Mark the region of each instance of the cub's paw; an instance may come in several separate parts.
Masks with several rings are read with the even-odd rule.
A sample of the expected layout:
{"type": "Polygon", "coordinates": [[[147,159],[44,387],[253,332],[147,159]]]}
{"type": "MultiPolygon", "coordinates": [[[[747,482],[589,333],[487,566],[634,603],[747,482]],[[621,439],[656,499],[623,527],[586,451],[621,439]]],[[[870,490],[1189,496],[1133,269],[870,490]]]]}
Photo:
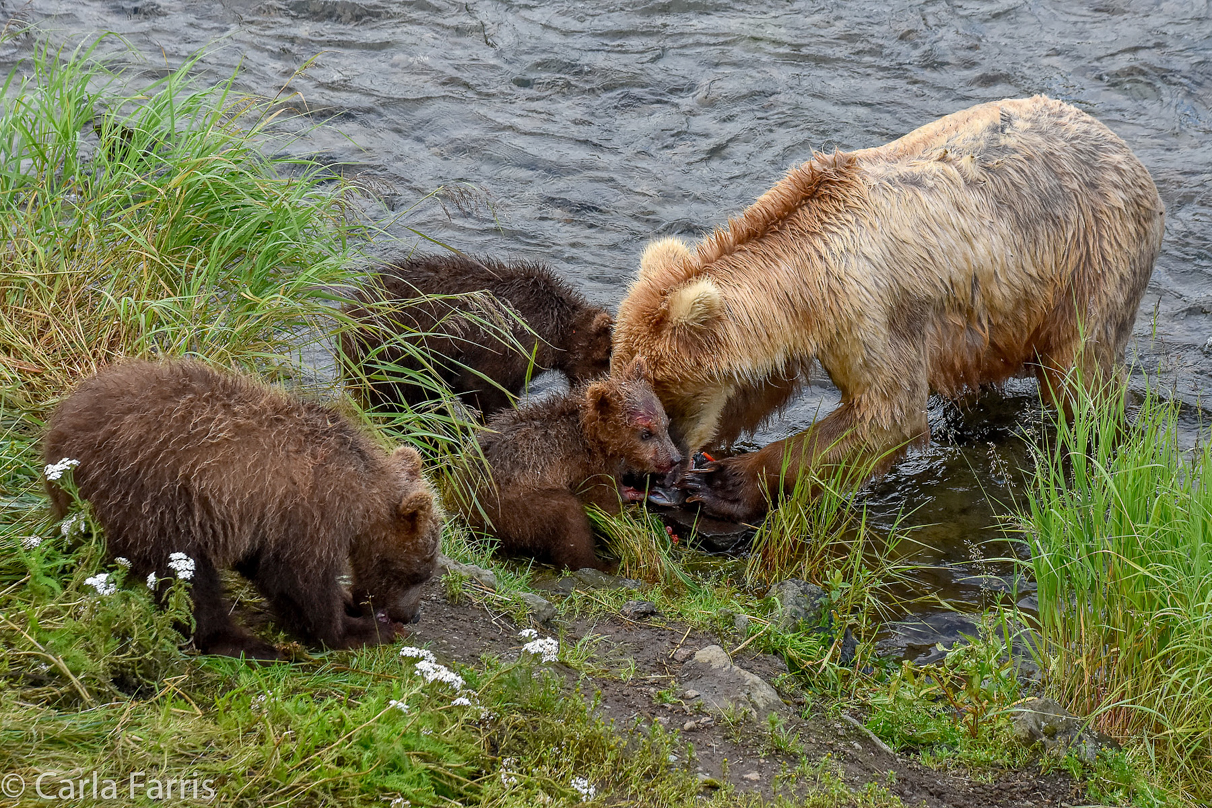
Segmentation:
{"type": "Polygon", "coordinates": [[[701,504],[703,513],[713,518],[741,523],[754,523],[760,520],[768,510],[769,505],[756,480],[742,464],[743,456],[716,461],[711,461],[701,468],[689,469],[680,484],[689,494],[685,502],[701,504]]]}

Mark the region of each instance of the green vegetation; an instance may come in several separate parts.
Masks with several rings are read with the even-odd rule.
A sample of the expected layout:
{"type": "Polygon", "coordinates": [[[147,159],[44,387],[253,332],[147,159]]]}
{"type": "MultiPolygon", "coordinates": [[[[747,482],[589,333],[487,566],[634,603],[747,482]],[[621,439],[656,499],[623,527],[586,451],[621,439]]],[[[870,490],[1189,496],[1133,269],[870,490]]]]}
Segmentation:
{"type": "Polygon", "coordinates": [[[1024,519],[1038,591],[1040,644],[1049,690],[1078,715],[1093,715],[1095,726],[1124,741],[1139,744],[1156,767],[1174,778],[1172,785],[1191,802],[1207,804],[1212,798],[1212,666],[1212,448],[1205,442],[1188,453],[1179,446],[1177,406],[1148,391],[1134,415],[1125,421],[1115,404],[1118,396],[1078,396],[1072,422],[1059,425],[1054,444],[1041,456],[1024,519]]]}

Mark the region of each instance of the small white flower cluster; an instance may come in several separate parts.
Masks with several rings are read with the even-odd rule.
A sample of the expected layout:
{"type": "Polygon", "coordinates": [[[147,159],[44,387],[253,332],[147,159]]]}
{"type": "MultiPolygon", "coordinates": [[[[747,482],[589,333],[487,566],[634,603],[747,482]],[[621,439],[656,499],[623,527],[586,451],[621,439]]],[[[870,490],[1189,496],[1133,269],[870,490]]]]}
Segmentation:
{"type": "Polygon", "coordinates": [[[388,702],[388,707],[396,709],[403,713],[409,713],[409,708],[407,704],[398,700],[393,699],[388,702]]]}
{"type": "Polygon", "coordinates": [[[553,662],[558,659],[559,649],[559,641],[553,638],[545,638],[531,641],[525,644],[521,650],[525,653],[540,655],[544,663],[553,662]]]}
{"type": "Polygon", "coordinates": [[[517,778],[509,774],[509,770],[515,767],[517,763],[516,758],[504,758],[501,763],[500,779],[503,785],[509,786],[518,783],[517,778]]]}
{"type": "Polygon", "coordinates": [[[264,693],[260,694],[253,699],[250,706],[252,713],[262,713],[266,708],[266,703],[272,695],[272,691],[267,691],[264,693]]]}
{"type": "Polygon", "coordinates": [[[157,576],[154,571],[149,573],[146,579],[146,584],[148,588],[154,590],[156,586],[157,582],[157,576]]]}
{"type": "Polygon", "coordinates": [[[521,631],[518,635],[520,639],[527,640],[533,640],[538,638],[539,634],[535,629],[528,628],[521,631]]]}
{"type": "Polygon", "coordinates": [[[113,594],[116,590],[116,584],[109,580],[109,573],[100,573],[85,579],[84,584],[93,587],[99,595],[106,596],[113,594]]]}
{"type": "Polygon", "coordinates": [[[410,801],[402,797],[398,797],[391,800],[390,804],[390,808],[405,808],[412,805],[410,801]]]}
{"type": "Polygon", "coordinates": [[[589,782],[587,778],[579,777],[574,777],[571,781],[570,786],[580,794],[583,800],[592,800],[596,795],[596,788],[589,782]]]}
{"type": "Polygon", "coordinates": [[[84,526],[84,520],[79,514],[75,514],[62,522],[60,526],[61,534],[67,538],[71,538],[82,533],[84,526]]]}
{"type": "Polygon", "coordinates": [[[414,658],[424,660],[432,663],[436,661],[434,654],[430,650],[412,646],[406,646],[400,649],[399,654],[403,657],[414,658]]]}
{"type": "Polygon", "coordinates": [[[465,683],[463,678],[444,666],[428,660],[421,660],[415,664],[415,671],[423,676],[428,684],[437,681],[448,684],[460,691],[464,689],[465,683]]]}
{"type": "Polygon", "coordinates": [[[192,580],[195,570],[195,563],[193,559],[181,552],[175,552],[170,555],[168,565],[176,574],[178,578],[185,580],[192,580]]]}
{"type": "Polygon", "coordinates": [[[125,569],[131,569],[131,562],[128,558],[122,557],[116,557],[114,560],[117,565],[125,569]]]}
{"type": "Polygon", "coordinates": [[[49,464],[45,467],[44,472],[46,479],[50,481],[58,481],[66,471],[79,465],[79,460],[67,458],[64,458],[56,463],[49,464]]]}
{"type": "Polygon", "coordinates": [[[38,536],[27,536],[22,539],[22,547],[26,550],[33,550],[40,546],[43,540],[38,536]]]}
{"type": "Polygon", "coordinates": [[[472,702],[466,697],[461,696],[451,701],[451,706],[472,706],[472,702]]]}

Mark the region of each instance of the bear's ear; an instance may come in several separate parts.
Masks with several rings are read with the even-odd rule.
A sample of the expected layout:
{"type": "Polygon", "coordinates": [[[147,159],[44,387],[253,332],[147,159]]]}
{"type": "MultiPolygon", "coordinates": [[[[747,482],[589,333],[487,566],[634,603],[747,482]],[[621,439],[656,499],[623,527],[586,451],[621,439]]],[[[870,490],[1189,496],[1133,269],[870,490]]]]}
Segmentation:
{"type": "Polygon", "coordinates": [[[404,495],[397,507],[397,516],[410,530],[415,532],[420,528],[422,521],[431,518],[434,511],[433,496],[428,490],[418,489],[404,495]]]}
{"type": "Polygon", "coordinates": [[[688,247],[682,240],[675,237],[665,237],[649,243],[644,250],[641,257],[639,274],[640,278],[650,277],[663,270],[675,266],[682,261],[689,259],[690,255],[688,247]]]}
{"type": "Polygon", "coordinates": [[[673,289],[669,294],[666,305],[669,324],[674,327],[681,326],[702,327],[722,313],[723,301],[719,289],[711,279],[700,278],[691,282],[673,289]]]}
{"type": "Polygon", "coordinates": [[[392,465],[403,472],[411,474],[415,476],[420,475],[422,466],[421,459],[416,450],[408,446],[400,446],[394,450],[390,458],[390,461],[392,465]]]}
{"type": "Polygon", "coordinates": [[[590,411],[600,416],[604,416],[608,414],[612,408],[611,393],[608,382],[600,381],[589,386],[586,392],[586,398],[590,411]]]}
{"type": "Polygon", "coordinates": [[[605,335],[608,339],[613,328],[614,321],[612,316],[607,312],[598,312],[590,327],[591,334],[596,335],[605,335]]]}

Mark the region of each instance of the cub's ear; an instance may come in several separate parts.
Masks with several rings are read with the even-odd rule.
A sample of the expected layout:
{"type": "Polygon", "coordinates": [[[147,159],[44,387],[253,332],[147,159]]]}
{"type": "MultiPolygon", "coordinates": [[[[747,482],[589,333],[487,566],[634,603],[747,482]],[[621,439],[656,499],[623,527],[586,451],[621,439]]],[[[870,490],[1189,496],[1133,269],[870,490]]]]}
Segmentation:
{"type": "Polygon", "coordinates": [[[428,490],[418,489],[404,495],[397,507],[397,517],[408,526],[410,530],[415,531],[420,528],[423,522],[433,518],[434,514],[433,496],[428,490]]]}
{"type": "Polygon", "coordinates": [[[586,392],[586,397],[590,411],[595,413],[601,417],[609,413],[613,406],[610,387],[606,381],[599,381],[589,386],[586,392]]]}
{"type": "Polygon", "coordinates": [[[668,321],[671,327],[684,326],[701,328],[723,313],[723,302],[721,292],[714,282],[708,278],[699,278],[670,291],[666,303],[668,321]]]}
{"type": "Polygon", "coordinates": [[[651,242],[645,247],[640,260],[639,278],[649,277],[675,266],[684,260],[689,259],[690,255],[688,247],[681,239],[674,237],[666,237],[651,242]]]}
{"type": "Polygon", "coordinates": [[[421,458],[416,450],[408,446],[400,446],[394,450],[390,458],[390,464],[403,472],[416,476],[420,475],[422,466],[421,458]]]}
{"type": "Polygon", "coordinates": [[[597,314],[592,322],[590,329],[591,333],[595,335],[603,335],[609,337],[613,329],[614,319],[608,312],[603,311],[597,314]]]}

